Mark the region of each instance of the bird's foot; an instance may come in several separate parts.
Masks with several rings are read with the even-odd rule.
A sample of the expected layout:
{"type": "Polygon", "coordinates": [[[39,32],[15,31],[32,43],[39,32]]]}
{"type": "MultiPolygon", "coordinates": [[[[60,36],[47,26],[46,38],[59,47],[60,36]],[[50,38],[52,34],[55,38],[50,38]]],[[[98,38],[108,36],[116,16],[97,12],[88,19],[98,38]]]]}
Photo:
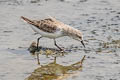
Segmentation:
{"type": "Polygon", "coordinates": [[[38,52],[40,51],[39,47],[37,46],[35,51],[38,52]]]}
{"type": "Polygon", "coordinates": [[[40,62],[38,62],[38,65],[40,65],[40,62]]]}
{"type": "Polygon", "coordinates": [[[65,52],[64,49],[61,49],[60,51],[62,54],[63,57],[65,52]]]}

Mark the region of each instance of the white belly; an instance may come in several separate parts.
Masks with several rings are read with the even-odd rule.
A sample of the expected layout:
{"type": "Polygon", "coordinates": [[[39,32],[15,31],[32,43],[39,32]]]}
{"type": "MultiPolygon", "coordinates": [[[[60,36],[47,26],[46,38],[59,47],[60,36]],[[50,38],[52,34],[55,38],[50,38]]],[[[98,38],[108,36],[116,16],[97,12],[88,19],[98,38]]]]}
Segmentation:
{"type": "Polygon", "coordinates": [[[61,31],[56,31],[55,33],[51,33],[45,32],[39,29],[32,25],[30,25],[33,30],[41,35],[42,37],[46,37],[54,39],[55,38],[62,37],[63,35],[61,31]]]}

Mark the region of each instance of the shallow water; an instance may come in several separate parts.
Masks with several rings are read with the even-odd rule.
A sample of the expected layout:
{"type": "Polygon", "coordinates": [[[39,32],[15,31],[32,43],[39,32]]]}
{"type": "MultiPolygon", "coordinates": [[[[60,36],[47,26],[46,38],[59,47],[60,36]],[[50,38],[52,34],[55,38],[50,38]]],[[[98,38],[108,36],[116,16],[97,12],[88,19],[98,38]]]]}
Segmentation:
{"type": "MultiPolygon", "coordinates": [[[[40,67],[37,63],[36,58],[30,54],[27,50],[31,43],[36,40],[39,36],[40,35],[34,35],[34,33],[32,29],[25,22],[20,19],[20,16],[25,16],[32,19],[41,19],[45,18],[49,15],[54,17],[61,21],[74,27],[78,29],[83,33],[85,42],[86,48],[84,49],[80,42],[78,42],[68,37],[65,37],[57,39],[58,44],[66,49],[68,49],[72,50],[71,52],[63,57],[58,57],[57,60],[57,64],[61,65],[68,66],[77,62],[81,60],[84,55],[86,55],[86,58],[83,64],[83,66],[82,71],[79,71],[79,75],[67,77],[66,80],[119,80],[120,78],[120,23],[120,1],[118,0],[85,0],[74,0],[76,1],[68,0],[50,0],[34,2],[35,0],[31,0],[32,1],[34,1],[32,3],[28,0],[23,1],[19,0],[16,3],[17,0],[0,0],[0,80],[23,80],[29,76],[33,71],[39,67],[40,67]]],[[[44,38],[40,40],[40,45],[44,47],[55,48],[56,48],[53,44],[53,40],[47,39],[48,38],[44,38]]],[[[48,58],[44,55],[40,55],[40,61],[42,65],[46,65],[52,62],[53,62],[53,56],[48,58]]]]}

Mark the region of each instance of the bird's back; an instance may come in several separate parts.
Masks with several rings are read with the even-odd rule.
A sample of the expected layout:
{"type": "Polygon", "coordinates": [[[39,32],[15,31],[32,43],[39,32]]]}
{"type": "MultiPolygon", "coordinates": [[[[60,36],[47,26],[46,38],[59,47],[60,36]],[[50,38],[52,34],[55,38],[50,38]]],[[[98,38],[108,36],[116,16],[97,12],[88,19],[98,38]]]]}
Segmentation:
{"type": "Polygon", "coordinates": [[[21,18],[27,22],[28,23],[41,30],[45,32],[52,33],[57,32],[55,31],[59,30],[59,27],[58,26],[60,25],[56,24],[55,20],[51,19],[53,18],[49,18],[42,20],[37,21],[39,20],[31,20],[22,16],[21,18]]]}
{"type": "Polygon", "coordinates": [[[40,34],[45,37],[54,38],[60,37],[63,36],[62,31],[62,26],[61,28],[62,25],[53,18],[49,18],[41,20],[37,21],[39,20],[31,20],[22,16],[21,18],[27,22],[28,23],[32,25],[33,26],[31,26],[34,31],[40,34]]]}
{"type": "Polygon", "coordinates": [[[55,36],[57,33],[57,36],[64,36],[75,35],[79,34],[78,35],[80,34],[81,36],[81,32],[78,30],[72,27],[70,27],[70,26],[63,23],[59,21],[54,18],[52,18],[52,17],[41,20],[31,20],[22,16],[21,18],[23,19],[28,23],[34,26],[32,26],[32,27],[34,31],[39,32],[42,36],[42,34],[45,35],[43,34],[44,32],[46,36],[47,35],[51,35],[49,34],[55,35],[53,34],[56,33],[55,36]],[[42,32],[40,32],[41,29],[42,32]],[[50,33],[48,34],[46,34],[46,33],[50,33]]]}

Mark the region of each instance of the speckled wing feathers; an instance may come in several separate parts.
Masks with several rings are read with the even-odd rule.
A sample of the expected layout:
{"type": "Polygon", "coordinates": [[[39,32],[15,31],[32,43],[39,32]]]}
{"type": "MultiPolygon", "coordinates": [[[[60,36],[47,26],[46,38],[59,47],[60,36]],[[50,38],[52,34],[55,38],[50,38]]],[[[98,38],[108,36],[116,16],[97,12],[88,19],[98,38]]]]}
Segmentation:
{"type": "Polygon", "coordinates": [[[35,20],[31,20],[22,16],[21,18],[23,19],[28,23],[35,26],[36,27],[41,30],[45,32],[52,33],[56,32],[56,31],[60,30],[59,27],[56,26],[58,26],[54,20],[50,18],[49,18],[42,20],[39,21],[35,20]]]}

